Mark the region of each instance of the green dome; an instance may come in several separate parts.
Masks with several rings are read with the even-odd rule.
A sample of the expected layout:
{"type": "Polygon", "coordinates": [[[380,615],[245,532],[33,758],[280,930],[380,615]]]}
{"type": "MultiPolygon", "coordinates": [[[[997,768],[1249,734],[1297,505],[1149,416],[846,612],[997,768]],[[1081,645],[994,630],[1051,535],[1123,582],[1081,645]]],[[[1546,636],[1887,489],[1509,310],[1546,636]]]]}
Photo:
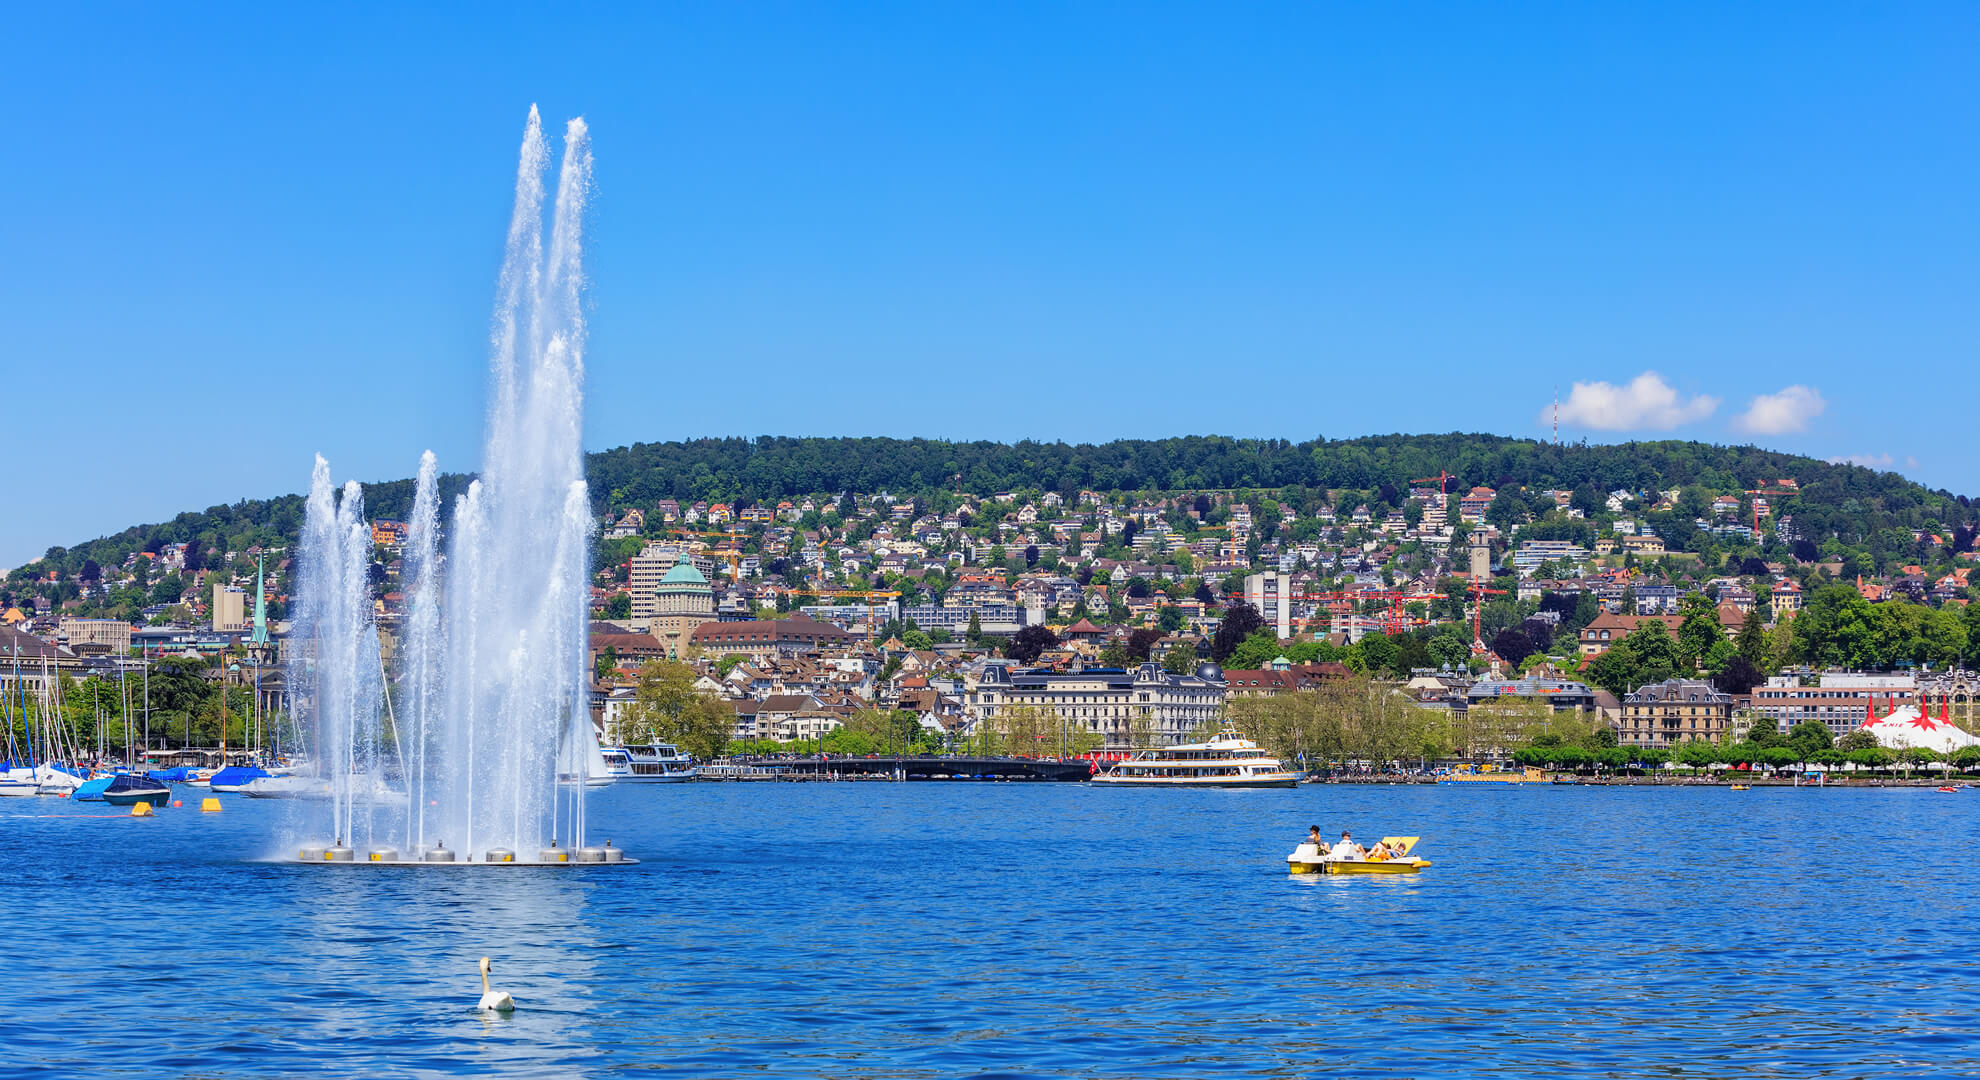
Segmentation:
{"type": "Polygon", "coordinates": [[[686,584],[691,585],[708,585],[707,579],[689,562],[684,560],[675,564],[663,577],[660,582],[661,586],[686,584]]]}

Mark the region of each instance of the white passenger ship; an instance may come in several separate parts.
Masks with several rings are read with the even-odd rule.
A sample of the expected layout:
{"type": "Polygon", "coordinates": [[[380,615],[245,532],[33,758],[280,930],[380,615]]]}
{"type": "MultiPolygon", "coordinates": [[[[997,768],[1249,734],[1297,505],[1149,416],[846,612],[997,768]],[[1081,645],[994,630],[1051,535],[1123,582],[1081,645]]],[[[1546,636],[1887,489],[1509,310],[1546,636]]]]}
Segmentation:
{"type": "Polygon", "coordinates": [[[601,748],[606,770],[616,783],[670,783],[693,781],[697,776],[690,757],[671,744],[645,744],[601,748]]]}
{"type": "Polygon", "coordinates": [[[1203,787],[1295,787],[1301,782],[1305,773],[1292,770],[1235,731],[1226,728],[1207,742],[1146,749],[1092,777],[1094,783],[1122,786],[1203,787]]]}

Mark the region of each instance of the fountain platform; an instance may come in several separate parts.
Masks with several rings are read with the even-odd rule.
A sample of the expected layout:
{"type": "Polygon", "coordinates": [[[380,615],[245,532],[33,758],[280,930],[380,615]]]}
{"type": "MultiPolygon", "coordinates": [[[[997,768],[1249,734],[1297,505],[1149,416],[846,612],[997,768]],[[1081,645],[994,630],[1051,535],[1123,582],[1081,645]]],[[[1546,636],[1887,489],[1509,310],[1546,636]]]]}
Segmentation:
{"type": "Polygon", "coordinates": [[[519,858],[515,852],[500,848],[487,850],[479,860],[442,847],[428,849],[409,857],[395,848],[383,847],[359,851],[343,845],[303,845],[292,859],[282,859],[304,865],[398,867],[521,867],[588,868],[637,865],[639,860],[629,857],[608,842],[604,847],[588,846],[572,849],[554,847],[540,850],[536,859],[519,858]]]}

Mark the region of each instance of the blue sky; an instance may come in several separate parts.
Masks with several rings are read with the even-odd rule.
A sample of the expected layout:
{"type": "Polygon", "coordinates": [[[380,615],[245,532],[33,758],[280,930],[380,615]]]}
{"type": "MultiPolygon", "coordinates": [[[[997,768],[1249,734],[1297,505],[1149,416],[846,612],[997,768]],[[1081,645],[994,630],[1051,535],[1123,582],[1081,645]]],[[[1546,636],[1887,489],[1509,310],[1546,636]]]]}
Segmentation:
{"type": "Polygon", "coordinates": [[[587,445],[717,434],[882,434],[1083,440],[1209,432],[1298,438],[1456,429],[1539,435],[1558,386],[1567,438],[1677,435],[1866,460],[1955,491],[1980,494],[1980,463],[1969,450],[1980,248],[1980,6],[1946,5],[1091,5],[287,5],[10,8],[0,86],[12,108],[0,168],[4,391],[13,465],[0,480],[0,565],[182,509],[302,489],[319,450],[342,477],[406,477],[429,446],[451,470],[477,461],[486,334],[524,112],[537,101],[550,128],[584,114],[596,144],[587,445]]]}

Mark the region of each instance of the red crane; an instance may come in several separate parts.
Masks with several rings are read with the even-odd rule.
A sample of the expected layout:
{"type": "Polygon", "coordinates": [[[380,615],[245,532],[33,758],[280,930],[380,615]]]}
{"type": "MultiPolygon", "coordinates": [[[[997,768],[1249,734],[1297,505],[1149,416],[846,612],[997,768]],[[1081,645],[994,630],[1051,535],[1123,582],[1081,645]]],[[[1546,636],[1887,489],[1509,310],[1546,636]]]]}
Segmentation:
{"type": "Polygon", "coordinates": [[[1433,481],[1437,482],[1440,494],[1448,494],[1447,484],[1450,479],[1458,479],[1456,475],[1441,470],[1437,476],[1411,480],[1411,484],[1426,484],[1433,481]]]}
{"type": "MultiPolygon", "coordinates": [[[[1769,495],[1789,495],[1798,494],[1797,490],[1778,488],[1763,488],[1761,489],[1748,489],[1744,493],[1750,496],[1769,495]]],[[[1760,537],[1760,531],[1758,527],[1758,501],[1754,500],[1752,504],[1752,529],[1755,541],[1758,542],[1760,537]]]]}
{"type": "Polygon", "coordinates": [[[1398,611],[1406,603],[1438,599],[1433,595],[1406,594],[1394,589],[1366,590],[1287,594],[1281,599],[1314,601],[1333,614],[1352,614],[1354,603],[1363,602],[1386,603],[1386,608],[1379,617],[1384,634],[1391,634],[1423,623],[1422,619],[1398,611]]]}
{"type": "Polygon", "coordinates": [[[1468,584],[1474,600],[1473,616],[1474,634],[1474,647],[1483,651],[1482,632],[1482,610],[1485,594],[1506,594],[1507,590],[1489,588],[1474,580],[1468,584]]]}

